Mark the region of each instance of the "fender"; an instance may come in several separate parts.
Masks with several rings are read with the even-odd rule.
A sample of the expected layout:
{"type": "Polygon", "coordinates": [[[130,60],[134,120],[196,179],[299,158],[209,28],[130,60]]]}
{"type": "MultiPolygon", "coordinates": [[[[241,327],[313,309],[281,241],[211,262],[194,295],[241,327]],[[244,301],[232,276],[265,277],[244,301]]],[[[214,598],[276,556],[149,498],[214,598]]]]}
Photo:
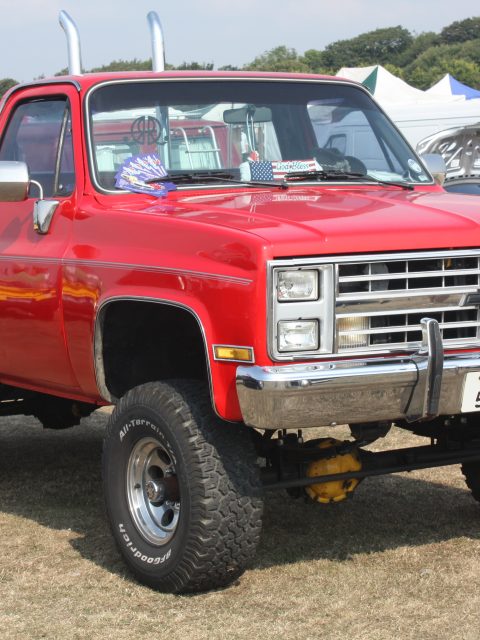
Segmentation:
{"type": "MultiPolygon", "coordinates": [[[[203,342],[210,395],[213,409],[219,417],[224,418],[216,406],[212,367],[218,364],[214,359],[209,344],[213,343],[208,341],[206,325],[211,333],[211,327],[207,317],[207,313],[204,308],[201,312],[205,319],[200,318],[200,313],[187,304],[167,299],[136,295],[113,295],[102,300],[96,311],[94,327],[94,363],[95,377],[98,389],[103,399],[110,403],[116,403],[117,398],[113,397],[106,385],[103,358],[103,323],[107,307],[114,302],[142,302],[175,307],[191,314],[197,323],[203,342]]],[[[222,382],[220,378],[218,385],[222,382]]]]}

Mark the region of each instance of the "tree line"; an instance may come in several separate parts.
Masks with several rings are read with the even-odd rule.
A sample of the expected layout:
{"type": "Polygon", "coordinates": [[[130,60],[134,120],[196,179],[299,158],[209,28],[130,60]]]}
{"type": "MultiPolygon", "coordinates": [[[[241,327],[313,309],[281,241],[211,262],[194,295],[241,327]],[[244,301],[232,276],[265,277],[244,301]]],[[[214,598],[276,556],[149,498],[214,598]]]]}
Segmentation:
{"type": "MultiPolygon", "coordinates": [[[[302,72],[333,75],[342,67],[381,65],[410,84],[421,89],[427,89],[448,73],[468,85],[480,90],[480,17],[473,17],[451,23],[438,33],[433,32],[413,33],[401,26],[382,28],[367,32],[353,38],[335,41],[321,50],[311,49],[299,54],[295,49],[281,45],[263,53],[241,68],[229,65],[218,68],[226,71],[244,70],[302,72]]],[[[89,70],[92,72],[144,70],[151,70],[151,60],[116,60],[107,65],[89,70]]],[[[166,68],[172,70],[214,70],[214,63],[184,62],[176,67],[167,63],[166,68]]],[[[0,79],[0,97],[9,88],[17,83],[13,78],[0,79]]],[[[62,75],[68,71],[63,69],[55,75],[62,75]]]]}

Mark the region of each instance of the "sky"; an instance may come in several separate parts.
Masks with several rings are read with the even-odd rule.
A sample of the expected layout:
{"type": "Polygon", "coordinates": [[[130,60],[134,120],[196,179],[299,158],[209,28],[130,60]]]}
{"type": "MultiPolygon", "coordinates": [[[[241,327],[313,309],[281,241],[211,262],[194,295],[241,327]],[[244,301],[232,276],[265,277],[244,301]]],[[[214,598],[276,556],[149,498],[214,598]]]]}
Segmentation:
{"type": "Polygon", "coordinates": [[[83,67],[87,69],[107,64],[116,59],[147,59],[152,55],[146,16],[151,9],[158,13],[163,27],[167,62],[175,65],[192,61],[213,63],[216,68],[228,64],[239,66],[249,63],[257,56],[280,45],[295,49],[301,54],[310,49],[323,49],[327,44],[379,28],[400,25],[417,34],[426,31],[439,31],[454,21],[480,15],[479,0],[465,0],[458,4],[449,0],[402,0],[398,2],[383,0],[251,0],[177,0],[166,2],[153,0],[0,0],[0,79],[9,77],[23,83],[42,75],[49,76],[67,66],[66,40],[57,20],[60,9],[66,10],[75,21],[80,33],[83,67]]]}

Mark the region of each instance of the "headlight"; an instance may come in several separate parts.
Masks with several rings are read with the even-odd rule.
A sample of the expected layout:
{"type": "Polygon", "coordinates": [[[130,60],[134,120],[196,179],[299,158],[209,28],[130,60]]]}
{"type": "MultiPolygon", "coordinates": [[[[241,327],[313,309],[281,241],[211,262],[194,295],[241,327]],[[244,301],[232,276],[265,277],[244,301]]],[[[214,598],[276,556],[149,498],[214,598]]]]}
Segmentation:
{"type": "Polygon", "coordinates": [[[304,351],[309,351],[319,349],[319,341],[318,320],[309,320],[307,321],[280,321],[278,324],[278,352],[304,351]]]}
{"type": "Polygon", "coordinates": [[[318,274],[318,270],[290,270],[286,271],[278,271],[277,290],[277,298],[279,302],[285,302],[317,300],[319,295],[318,274]]]}
{"type": "Polygon", "coordinates": [[[335,266],[330,263],[313,264],[299,258],[297,265],[295,260],[280,260],[271,262],[268,287],[269,315],[268,331],[269,341],[269,352],[274,360],[293,360],[297,358],[314,357],[333,352],[335,325],[334,321],[335,303],[335,266]]]}

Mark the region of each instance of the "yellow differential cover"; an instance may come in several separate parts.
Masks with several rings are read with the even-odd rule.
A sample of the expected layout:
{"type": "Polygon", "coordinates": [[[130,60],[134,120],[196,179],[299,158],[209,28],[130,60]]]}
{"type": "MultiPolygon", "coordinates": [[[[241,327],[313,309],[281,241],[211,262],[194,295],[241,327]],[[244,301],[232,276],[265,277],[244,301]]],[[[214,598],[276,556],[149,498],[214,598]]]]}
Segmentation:
{"type": "MultiPolygon", "coordinates": [[[[306,473],[307,477],[312,477],[340,473],[357,471],[361,470],[362,466],[357,451],[322,459],[310,463],[306,473]]],[[[305,491],[311,499],[320,503],[327,504],[333,502],[339,502],[347,498],[348,494],[353,492],[360,480],[356,479],[349,479],[315,484],[305,487],[305,491]]],[[[342,442],[333,438],[327,438],[319,444],[318,448],[324,449],[342,444],[342,442]]]]}

